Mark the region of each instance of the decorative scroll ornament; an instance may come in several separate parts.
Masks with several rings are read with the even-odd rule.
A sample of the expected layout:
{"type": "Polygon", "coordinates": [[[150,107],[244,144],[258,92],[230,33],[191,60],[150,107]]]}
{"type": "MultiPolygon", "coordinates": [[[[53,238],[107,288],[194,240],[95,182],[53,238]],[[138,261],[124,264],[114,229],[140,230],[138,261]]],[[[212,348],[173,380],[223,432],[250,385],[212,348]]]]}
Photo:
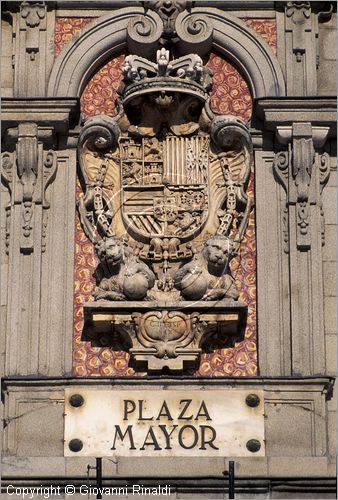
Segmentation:
{"type": "MultiPolygon", "coordinates": [[[[324,153],[319,156],[319,170],[320,192],[320,196],[321,196],[324,188],[328,181],[330,174],[330,157],[328,153],[324,153]]],[[[322,199],[320,199],[320,206],[321,228],[321,234],[322,246],[326,245],[325,244],[325,219],[323,207],[322,199]]]]}
{"type": "Polygon", "coordinates": [[[301,2],[303,1],[296,2],[288,1],[286,7],[286,13],[287,17],[291,17],[294,24],[302,24],[310,17],[311,13],[311,7],[310,2],[301,2]]]}
{"type": "MultiPolygon", "coordinates": [[[[207,350],[208,338],[215,340],[218,331],[221,346],[229,343],[229,336],[239,338],[239,315],[235,329],[222,329],[222,319],[234,304],[246,315],[246,306],[237,302],[239,295],[228,264],[238,251],[245,232],[252,204],[246,193],[250,173],[251,143],[249,132],[244,122],[233,116],[215,116],[210,110],[208,93],[211,87],[211,74],[195,53],[171,60],[165,48],[157,51],[156,63],[134,54],[127,57],[123,69],[124,80],[121,89],[120,113],[116,118],[97,116],[87,121],[80,135],[79,148],[81,179],[85,192],[77,205],[85,232],[95,245],[100,262],[95,274],[97,285],[94,295],[95,302],[87,307],[88,317],[96,333],[103,330],[93,325],[94,311],[107,310],[115,317],[119,309],[128,308],[125,319],[114,319],[114,332],[118,325],[119,335],[128,335],[132,358],[137,366],[182,369],[183,359],[189,359],[195,368],[202,348],[207,350]],[[196,303],[205,304],[220,301],[220,312],[202,321],[196,315],[196,303]],[[134,315],[136,304],[153,303],[152,308],[134,315]]],[[[86,338],[91,338],[88,325],[85,325],[86,338]]]]}
{"type": "Polygon", "coordinates": [[[143,3],[145,11],[143,15],[136,16],[130,20],[127,29],[127,38],[128,48],[130,53],[151,58],[155,55],[156,50],[161,48],[170,49],[171,53],[178,55],[196,53],[201,56],[205,55],[211,49],[213,36],[213,26],[212,21],[208,16],[190,12],[189,6],[193,3],[185,0],[174,0],[170,1],[156,0],[150,0],[143,3]]]}
{"type": "Polygon", "coordinates": [[[46,9],[45,2],[28,2],[26,1],[21,3],[20,8],[20,13],[22,18],[25,19],[26,25],[31,28],[39,26],[41,20],[45,18],[46,13],[46,9]]]}
{"type": "Polygon", "coordinates": [[[144,15],[139,15],[134,17],[129,21],[127,29],[127,40],[129,52],[136,54],[140,54],[151,57],[156,51],[160,44],[160,40],[164,29],[163,23],[159,15],[155,12],[148,12],[144,15]]]}
{"type": "Polygon", "coordinates": [[[177,18],[175,26],[178,39],[177,45],[180,51],[180,52],[187,53],[193,50],[198,52],[202,56],[206,54],[211,50],[213,37],[213,26],[210,18],[203,16],[200,14],[190,14],[185,11],[180,14],[177,18]]]}
{"type": "Polygon", "coordinates": [[[9,249],[10,228],[11,218],[11,207],[12,189],[13,169],[14,161],[15,161],[14,157],[14,153],[4,152],[1,157],[1,162],[2,166],[1,177],[3,183],[7,188],[9,192],[10,198],[9,202],[5,208],[6,212],[6,231],[5,236],[6,252],[8,255],[9,249]]]}
{"type": "Polygon", "coordinates": [[[21,205],[21,224],[20,247],[22,253],[31,253],[34,249],[34,231],[36,206],[41,205],[43,210],[42,219],[42,251],[45,251],[45,242],[47,223],[47,214],[44,210],[49,208],[49,203],[46,193],[48,187],[55,177],[57,168],[56,155],[54,151],[43,151],[43,145],[38,140],[38,128],[36,124],[32,123],[19,125],[17,132],[18,139],[15,153],[2,153],[2,180],[9,190],[11,201],[7,208],[6,227],[7,247],[8,245],[10,233],[9,228],[12,210],[14,210],[16,205],[21,205]]]}
{"type": "MultiPolygon", "coordinates": [[[[325,153],[321,155],[315,152],[314,143],[319,141],[313,134],[311,124],[294,123],[292,130],[292,143],[288,142],[288,150],[277,153],[274,160],[274,172],[277,178],[287,193],[286,207],[283,213],[283,218],[285,250],[288,251],[288,215],[290,206],[295,206],[297,237],[297,250],[308,250],[311,246],[311,205],[318,205],[320,209],[323,229],[323,215],[321,195],[323,189],[328,179],[330,170],[329,168],[328,155],[325,153]]],[[[324,242],[324,232],[322,228],[322,242],[324,242]]],[[[321,137],[319,142],[324,142],[321,137]]]]}

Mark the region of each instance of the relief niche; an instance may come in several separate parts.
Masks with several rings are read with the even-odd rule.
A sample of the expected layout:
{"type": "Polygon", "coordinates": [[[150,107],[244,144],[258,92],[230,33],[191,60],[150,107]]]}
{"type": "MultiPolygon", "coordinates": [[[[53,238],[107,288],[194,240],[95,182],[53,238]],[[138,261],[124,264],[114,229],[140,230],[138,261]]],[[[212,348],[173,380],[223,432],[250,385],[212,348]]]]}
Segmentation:
{"type": "Polygon", "coordinates": [[[123,68],[123,83],[119,89],[118,116],[97,115],[85,121],[79,140],[80,179],[85,193],[79,200],[78,209],[83,229],[94,245],[100,262],[95,272],[96,286],[93,301],[84,305],[85,322],[82,338],[99,347],[101,339],[115,350],[127,350],[130,355],[130,365],[140,371],[151,373],[192,373],[198,366],[201,353],[232,346],[238,341],[243,340],[248,306],[238,300],[239,295],[229,265],[239,251],[253,203],[246,193],[251,163],[251,139],[246,123],[237,117],[214,114],[210,108],[210,93],[212,86],[212,71],[203,65],[203,59],[197,54],[176,55],[167,40],[149,59],[136,54],[127,55],[123,68]]]}

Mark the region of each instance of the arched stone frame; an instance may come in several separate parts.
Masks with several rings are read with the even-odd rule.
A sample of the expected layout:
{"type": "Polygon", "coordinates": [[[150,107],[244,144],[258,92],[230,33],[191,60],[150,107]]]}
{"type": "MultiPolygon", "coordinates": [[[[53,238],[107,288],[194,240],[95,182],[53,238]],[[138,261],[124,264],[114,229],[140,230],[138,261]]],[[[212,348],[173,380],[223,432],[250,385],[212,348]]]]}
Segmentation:
{"type": "MultiPolygon", "coordinates": [[[[81,35],[74,38],[63,50],[55,62],[50,76],[47,95],[51,96],[68,97],[80,96],[87,81],[97,68],[105,61],[124,50],[128,46],[127,27],[128,23],[132,17],[144,14],[144,9],[140,7],[128,7],[113,12],[96,20],[89,26],[81,31],[81,35]]],[[[193,15],[195,19],[208,17],[212,21],[213,27],[212,48],[226,58],[233,62],[247,79],[253,98],[274,97],[285,95],[285,87],[283,74],[277,59],[271,49],[263,39],[257,35],[241,20],[229,14],[213,8],[192,8],[189,12],[185,11],[181,24],[189,17],[193,15]]],[[[160,17],[152,11],[147,11],[145,15],[154,28],[160,17]]]]}
{"type": "MultiPolygon", "coordinates": [[[[151,11],[144,12],[143,7],[131,7],[117,10],[94,21],[67,45],[56,60],[50,77],[48,94],[59,97],[80,97],[88,80],[103,63],[129,48],[127,27],[131,18],[145,14],[152,26],[161,21],[158,15],[151,11]]],[[[184,23],[192,16],[202,19],[208,16],[213,26],[213,33],[210,48],[236,65],[245,78],[250,88],[253,98],[278,97],[285,95],[284,77],[277,59],[266,42],[241,20],[227,13],[211,8],[194,8],[189,12],[183,12],[178,19],[184,32],[184,23]]],[[[257,273],[257,291],[262,303],[258,305],[259,329],[259,363],[261,375],[272,373],[269,360],[266,353],[271,347],[269,339],[270,333],[268,326],[272,321],[265,319],[269,301],[265,296],[263,289],[261,294],[259,290],[260,282],[264,288],[267,280],[260,280],[257,273]],[[261,336],[261,318],[264,323],[261,336]]],[[[259,150],[255,155],[255,162],[259,164],[259,180],[264,183],[256,192],[257,196],[265,196],[267,167],[259,150]]],[[[279,334],[276,329],[275,354],[271,357],[277,360],[276,372],[282,375],[289,371],[279,361],[283,356],[279,334]]],[[[260,222],[258,216],[257,236],[262,235],[266,217],[260,222]]],[[[275,184],[274,179],[269,175],[269,183],[275,184]]],[[[266,259],[268,250],[262,251],[266,259]]],[[[260,275],[265,273],[262,265],[260,275]]],[[[274,322],[278,321],[279,317],[277,313],[274,322]]],[[[263,204],[259,204],[258,211],[263,204]]],[[[266,246],[266,237],[263,246],[266,246]]]]}

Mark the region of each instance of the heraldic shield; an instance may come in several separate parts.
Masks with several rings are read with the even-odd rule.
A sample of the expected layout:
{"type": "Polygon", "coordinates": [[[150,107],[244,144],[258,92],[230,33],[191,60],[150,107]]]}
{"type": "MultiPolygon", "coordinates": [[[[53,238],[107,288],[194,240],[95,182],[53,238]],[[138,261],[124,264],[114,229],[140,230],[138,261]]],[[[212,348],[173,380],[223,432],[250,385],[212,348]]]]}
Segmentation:
{"type": "Polygon", "coordinates": [[[248,305],[239,301],[239,292],[231,272],[230,261],[238,252],[245,232],[252,204],[246,193],[250,172],[251,152],[251,139],[246,123],[233,116],[214,115],[210,107],[211,74],[198,55],[189,54],[170,61],[169,52],[164,48],[157,52],[156,62],[134,55],[127,56],[123,67],[124,85],[121,90],[118,114],[114,117],[99,115],[88,119],[82,128],[78,142],[80,178],[84,192],[79,198],[78,209],[84,231],[94,245],[99,262],[94,274],[96,285],[92,301],[84,305],[85,322],[82,339],[119,350],[127,350],[130,355],[130,365],[138,370],[154,373],[169,369],[174,372],[191,371],[197,369],[201,353],[222,347],[229,347],[243,339],[248,305]]]}
{"type": "Polygon", "coordinates": [[[168,136],[162,140],[155,138],[143,138],[137,139],[121,138],[119,143],[121,172],[121,205],[123,219],[130,232],[140,237],[152,238],[157,237],[180,237],[182,241],[191,239],[200,231],[208,218],[209,136],[182,137],[168,136]]]}

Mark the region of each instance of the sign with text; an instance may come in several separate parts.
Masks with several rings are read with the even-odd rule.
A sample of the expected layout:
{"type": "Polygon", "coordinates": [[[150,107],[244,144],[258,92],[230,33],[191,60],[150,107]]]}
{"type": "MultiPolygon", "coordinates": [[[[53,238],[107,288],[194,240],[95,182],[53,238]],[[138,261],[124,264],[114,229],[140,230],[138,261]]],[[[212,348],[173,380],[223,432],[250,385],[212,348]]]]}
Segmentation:
{"type": "Polygon", "coordinates": [[[186,390],[165,389],[121,390],[105,389],[99,390],[78,388],[65,390],[65,456],[90,456],[94,457],[127,456],[169,456],[265,456],[264,437],[264,406],[263,391],[250,392],[245,390],[231,388],[202,390],[190,388],[186,390]]]}

